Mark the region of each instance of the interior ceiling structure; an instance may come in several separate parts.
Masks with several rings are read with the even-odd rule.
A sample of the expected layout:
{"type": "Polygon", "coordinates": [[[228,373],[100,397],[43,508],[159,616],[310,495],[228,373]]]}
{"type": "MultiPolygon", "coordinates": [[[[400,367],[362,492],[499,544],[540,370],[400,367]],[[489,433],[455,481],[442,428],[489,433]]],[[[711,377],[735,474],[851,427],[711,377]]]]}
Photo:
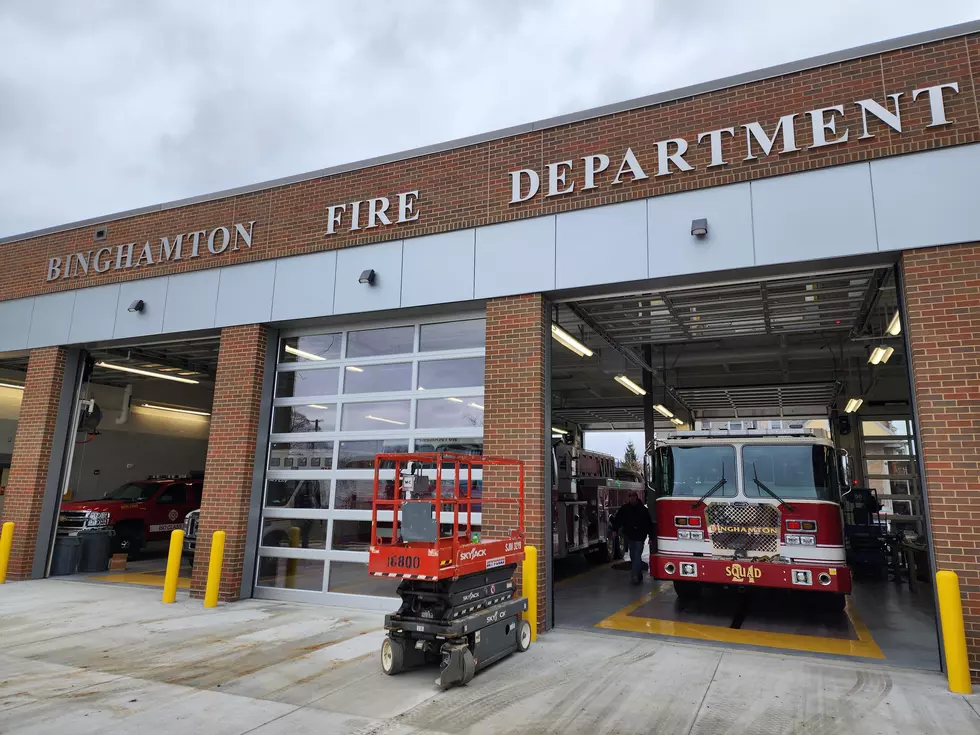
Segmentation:
{"type": "MultiPolygon", "coordinates": [[[[126,371],[97,366],[99,362],[155,373],[172,375],[198,381],[202,383],[213,382],[218,362],[219,336],[214,336],[176,342],[165,342],[123,347],[97,347],[89,350],[97,364],[92,373],[91,381],[102,385],[123,386],[129,383],[160,379],[126,371]]],[[[0,369],[22,372],[26,374],[29,357],[27,353],[0,358],[0,369]]]]}
{"type": "Polygon", "coordinates": [[[885,377],[878,390],[890,389],[889,377],[904,377],[905,365],[900,339],[890,338],[896,352],[886,365],[878,365],[872,378],[867,366],[869,347],[886,338],[885,328],[898,307],[892,266],[880,266],[846,271],[733,283],[706,287],[652,290],[629,294],[565,301],[556,307],[555,317],[563,328],[596,352],[585,360],[555,342],[552,354],[552,408],[554,418],[597,429],[638,429],[643,427],[642,400],[612,379],[623,373],[640,384],[643,347],[650,345],[650,365],[665,381],[654,385],[654,403],[664,403],[682,418],[736,418],[823,417],[847,387],[861,386],[863,393],[885,377]]]}

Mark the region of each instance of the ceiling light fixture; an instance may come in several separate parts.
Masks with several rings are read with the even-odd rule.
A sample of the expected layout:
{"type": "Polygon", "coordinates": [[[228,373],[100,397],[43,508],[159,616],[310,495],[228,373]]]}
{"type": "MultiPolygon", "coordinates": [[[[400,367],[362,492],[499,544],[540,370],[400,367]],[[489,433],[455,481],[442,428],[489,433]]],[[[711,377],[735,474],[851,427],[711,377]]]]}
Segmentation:
{"type": "Polygon", "coordinates": [[[845,410],[846,413],[854,413],[860,408],[863,403],[863,399],[859,398],[851,398],[846,405],[845,410]]]}
{"type": "Polygon", "coordinates": [[[407,425],[404,422],[374,416],[372,415],[366,415],[365,418],[378,421],[401,426],[407,425]]]}
{"type": "Polygon", "coordinates": [[[569,433],[567,430],[555,427],[552,427],[552,434],[565,435],[569,433]]]}
{"type": "Polygon", "coordinates": [[[308,404],[308,407],[318,409],[325,410],[329,410],[329,406],[318,404],[308,404]]]}
{"type": "Polygon", "coordinates": [[[618,375],[613,379],[637,395],[646,395],[646,391],[641,387],[624,375],[618,375]]]}
{"type": "Polygon", "coordinates": [[[351,365],[346,367],[346,370],[359,373],[363,373],[364,369],[360,367],[351,365]]]}
{"type": "Polygon", "coordinates": [[[593,351],[577,340],[556,324],[552,323],[551,327],[553,338],[560,342],[563,346],[582,357],[590,357],[594,354],[593,351]]]}
{"type": "Polygon", "coordinates": [[[446,400],[451,402],[458,403],[462,403],[465,402],[461,399],[454,397],[447,397],[446,400]]]}
{"type": "Polygon", "coordinates": [[[874,348],[868,360],[870,364],[876,365],[887,362],[894,352],[894,348],[887,346],[879,346],[874,348]]]}
{"type": "Polygon", "coordinates": [[[673,418],[674,414],[662,404],[655,404],[652,408],[662,415],[667,418],[673,418]]]}
{"type": "Polygon", "coordinates": [[[901,333],[901,322],[900,313],[896,310],[886,329],[886,330],[889,335],[896,336],[901,333]]]}
{"type": "Polygon", "coordinates": [[[485,410],[483,405],[472,402],[467,404],[469,405],[467,406],[472,407],[481,410],[485,410]]]}
{"type": "Polygon", "coordinates": [[[673,417],[669,419],[673,424],[679,426],[684,424],[684,422],[681,418],[673,417]]]}
{"type": "Polygon", "coordinates": [[[204,416],[211,416],[210,412],[201,411],[164,406],[146,403],[142,403],[141,407],[157,410],[176,413],[204,416]]]}
{"type": "Polygon", "coordinates": [[[154,372],[130,367],[126,366],[113,364],[100,361],[96,363],[96,367],[104,368],[131,373],[148,377],[166,380],[188,384],[199,384],[200,381],[168,374],[154,372]]]}
{"type": "Polygon", "coordinates": [[[7,383],[0,383],[0,388],[6,388],[18,390],[24,391],[24,386],[22,385],[7,383]]]}
{"type": "Polygon", "coordinates": [[[290,345],[284,345],[284,351],[295,356],[305,358],[305,359],[321,361],[325,360],[326,358],[296,348],[290,345]]]}

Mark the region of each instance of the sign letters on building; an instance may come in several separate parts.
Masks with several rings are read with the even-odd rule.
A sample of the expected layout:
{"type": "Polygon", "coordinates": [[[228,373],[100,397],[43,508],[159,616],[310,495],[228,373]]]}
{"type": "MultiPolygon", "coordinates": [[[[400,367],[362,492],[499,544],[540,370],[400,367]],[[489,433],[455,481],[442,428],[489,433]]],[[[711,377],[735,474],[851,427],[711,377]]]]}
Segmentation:
{"type": "MultiPolygon", "coordinates": [[[[795,128],[799,112],[782,115],[769,133],[758,121],[701,132],[694,139],[670,138],[654,142],[655,156],[655,177],[663,177],[696,169],[684,158],[692,145],[707,145],[710,152],[709,169],[728,165],[734,161],[753,161],[763,157],[800,151],[795,128]]],[[[946,117],[944,93],[948,90],[953,94],[959,94],[959,83],[951,82],[912,90],[910,98],[903,101],[904,92],[889,94],[890,107],[871,99],[856,100],[853,104],[859,108],[861,116],[860,134],[837,124],[846,111],[842,104],[810,110],[803,114],[810,118],[812,133],[806,149],[816,149],[874,137],[868,126],[869,116],[875,118],[897,133],[903,133],[902,104],[928,104],[931,118],[927,128],[952,124],[946,117]]],[[[623,155],[614,159],[605,153],[594,153],[580,157],[546,164],[546,197],[555,197],[599,188],[599,175],[612,170],[613,161],[618,160],[611,186],[650,178],[633,148],[629,146],[623,155]]],[[[541,192],[541,177],[536,169],[524,168],[509,172],[511,187],[510,205],[529,201],[541,192]]]]}
{"type": "Polygon", "coordinates": [[[48,259],[47,281],[63,280],[120,270],[127,270],[164,263],[177,262],[187,259],[197,258],[205,254],[220,255],[227,251],[236,251],[242,248],[251,249],[255,220],[243,223],[236,223],[230,227],[222,226],[169,236],[159,237],[159,244],[147,240],[141,247],[134,242],[111,246],[105,246],[68,254],[65,258],[55,257],[48,259]]]}

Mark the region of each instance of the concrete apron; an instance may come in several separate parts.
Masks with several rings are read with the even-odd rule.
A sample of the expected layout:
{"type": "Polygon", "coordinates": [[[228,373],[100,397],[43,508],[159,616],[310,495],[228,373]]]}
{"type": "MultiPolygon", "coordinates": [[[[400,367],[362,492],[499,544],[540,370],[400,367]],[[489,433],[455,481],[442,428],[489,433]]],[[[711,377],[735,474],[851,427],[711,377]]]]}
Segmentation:
{"type": "Polygon", "coordinates": [[[526,733],[835,733],[980,733],[980,697],[949,695],[941,675],[850,662],[674,644],[662,641],[561,629],[540,638],[526,654],[516,654],[480,673],[469,686],[442,693],[435,684],[435,668],[385,678],[379,670],[382,615],[348,609],[248,600],[205,612],[198,601],[183,599],[168,607],[159,603],[159,590],[50,580],[0,586],[0,733],[130,733],[142,729],[156,733],[384,733],[391,735],[526,733]]]}

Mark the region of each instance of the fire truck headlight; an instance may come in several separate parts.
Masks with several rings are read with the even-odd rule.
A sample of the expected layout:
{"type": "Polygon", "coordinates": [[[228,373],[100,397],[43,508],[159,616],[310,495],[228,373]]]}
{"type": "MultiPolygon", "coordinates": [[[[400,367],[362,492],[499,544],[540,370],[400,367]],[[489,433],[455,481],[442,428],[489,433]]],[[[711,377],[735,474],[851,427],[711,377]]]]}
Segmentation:
{"type": "Polygon", "coordinates": [[[816,540],[815,536],[811,535],[799,535],[800,545],[809,546],[816,546],[816,540]]]}
{"type": "Polygon", "coordinates": [[[99,527],[108,525],[110,516],[109,512],[90,512],[86,518],[85,523],[85,527],[99,527]]]}
{"type": "Polygon", "coordinates": [[[680,528],[677,532],[677,538],[684,540],[691,540],[691,531],[687,530],[680,530],[680,528]]]}
{"type": "Polygon", "coordinates": [[[784,538],[784,542],[788,545],[801,545],[801,536],[794,534],[787,534],[784,538]]]}
{"type": "Polygon", "coordinates": [[[704,539],[702,531],[698,530],[689,531],[690,539],[696,541],[703,541],[704,539]]]}

